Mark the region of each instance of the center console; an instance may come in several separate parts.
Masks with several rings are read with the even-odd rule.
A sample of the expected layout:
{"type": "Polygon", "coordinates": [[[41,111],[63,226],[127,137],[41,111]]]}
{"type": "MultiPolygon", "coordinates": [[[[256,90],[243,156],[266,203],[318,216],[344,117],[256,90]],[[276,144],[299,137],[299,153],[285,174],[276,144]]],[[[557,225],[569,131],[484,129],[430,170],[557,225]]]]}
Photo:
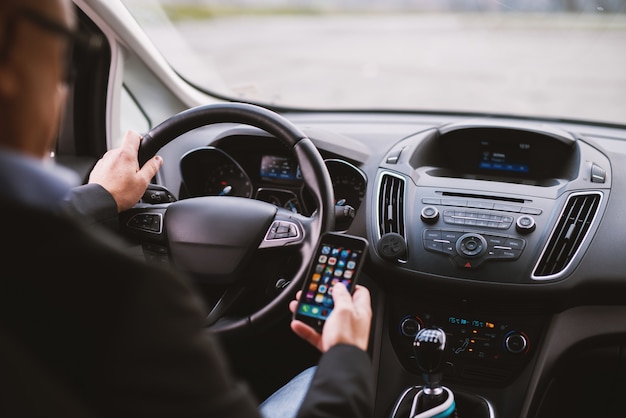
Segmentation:
{"type": "Polygon", "coordinates": [[[429,383],[415,350],[415,341],[423,330],[438,329],[446,336],[438,373],[467,412],[458,416],[480,417],[495,416],[490,401],[514,411],[524,401],[521,397],[497,399],[507,386],[507,393],[524,393],[530,371],[544,339],[547,325],[558,308],[550,306],[550,288],[563,283],[576,268],[596,231],[605,209],[612,183],[610,162],[600,150],[568,132],[551,129],[541,125],[481,119],[418,132],[393,145],[380,164],[372,195],[372,211],[369,217],[374,264],[385,277],[380,279],[389,288],[384,327],[388,343],[383,346],[381,379],[387,382],[398,376],[393,388],[381,387],[379,391],[382,399],[397,398],[391,414],[393,418],[409,416],[414,401],[429,383]]]}
{"type": "Polygon", "coordinates": [[[601,152],[567,133],[534,126],[472,123],[468,122],[424,131],[403,140],[389,151],[379,169],[373,206],[376,210],[371,217],[376,252],[384,262],[423,275],[499,284],[534,284],[562,280],[573,270],[596,228],[610,190],[611,181],[609,160],[601,152]]]}

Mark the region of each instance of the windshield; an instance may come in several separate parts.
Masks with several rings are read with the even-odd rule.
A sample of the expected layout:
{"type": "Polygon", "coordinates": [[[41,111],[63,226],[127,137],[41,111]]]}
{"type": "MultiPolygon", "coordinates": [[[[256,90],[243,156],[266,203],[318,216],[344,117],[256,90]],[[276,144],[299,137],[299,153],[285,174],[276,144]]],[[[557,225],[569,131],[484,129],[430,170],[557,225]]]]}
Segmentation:
{"type": "Polygon", "coordinates": [[[238,0],[122,0],[176,71],[193,84],[209,92],[230,99],[291,108],[322,109],[379,109],[421,111],[469,112],[566,119],[626,124],[626,0],[414,0],[238,0]]]}

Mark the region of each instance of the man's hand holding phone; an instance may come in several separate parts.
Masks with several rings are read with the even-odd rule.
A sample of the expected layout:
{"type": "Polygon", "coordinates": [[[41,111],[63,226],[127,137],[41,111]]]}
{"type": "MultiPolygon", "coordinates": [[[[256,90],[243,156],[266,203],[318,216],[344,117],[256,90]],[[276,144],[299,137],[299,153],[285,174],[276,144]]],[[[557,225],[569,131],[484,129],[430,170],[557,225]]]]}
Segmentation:
{"type": "MultiPolygon", "coordinates": [[[[296,334],[323,352],[338,344],[349,344],[357,346],[363,350],[367,350],[372,316],[371,297],[368,288],[357,284],[352,296],[343,283],[337,282],[333,287],[334,308],[326,320],[321,335],[310,326],[296,319],[291,322],[291,328],[296,334]]],[[[289,307],[294,314],[303,291],[299,291],[296,296],[296,300],[291,301],[289,307]]]]}

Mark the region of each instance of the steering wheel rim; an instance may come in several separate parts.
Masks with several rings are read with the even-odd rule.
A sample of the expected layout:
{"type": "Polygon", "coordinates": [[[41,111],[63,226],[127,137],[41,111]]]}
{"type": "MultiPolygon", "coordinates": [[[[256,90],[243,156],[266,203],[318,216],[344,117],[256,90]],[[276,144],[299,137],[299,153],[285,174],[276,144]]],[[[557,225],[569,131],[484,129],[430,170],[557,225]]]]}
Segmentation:
{"type": "MultiPolygon", "coordinates": [[[[197,128],[213,124],[226,123],[235,123],[256,127],[274,136],[291,151],[299,163],[304,184],[309,190],[317,205],[315,213],[304,221],[307,225],[302,241],[297,245],[303,261],[287,286],[266,305],[247,316],[223,323],[217,322],[206,327],[223,335],[234,335],[245,334],[257,329],[288,312],[287,305],[301,287],[316,244],[321,234],[334,228],[334,196],[331,178],[320,154],[310,139],[299,129],[284,117],[266,108],[245,103],[221,103],[194,107],[174,115],[153,128],[143,138],[138,153],[138,159],[140,166],[155,155],[161,148],[185,133],[197,128]]],[[[214,308],[221,303],[221,298],[214,308]]]]}

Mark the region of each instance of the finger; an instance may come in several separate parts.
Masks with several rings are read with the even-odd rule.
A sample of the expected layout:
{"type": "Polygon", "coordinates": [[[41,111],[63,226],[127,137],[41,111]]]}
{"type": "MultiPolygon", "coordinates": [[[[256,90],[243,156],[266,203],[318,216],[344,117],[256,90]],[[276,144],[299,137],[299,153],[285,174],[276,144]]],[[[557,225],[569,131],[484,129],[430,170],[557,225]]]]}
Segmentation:
{"type": "Polygon", "coordinates": [[[353,302],[355,305],[360,307],[365,306],[371,307],[371,296],[369,291],[370,290],[363,286],[357,285],[354,292],[353,297],[353,302]]]}
{"type": "Polygon", "coordinates": [[[142,176],[145,181],[149,182],[156,174],[161,166],[163,161],[160,156],[154,156],[144,164],[138,172],[138,174],[142,176]]]}
{"type": "Polygon", "coordinates": [[[369,290],[364,287],[359,287],[361,288],[356,288],[353,297],[354,311],[360,316],[365,316],[371,318],[372,316],[371,296],[369,290]]]}
{"type": "Polygon", "coordinates": [[[298,301],[294,300],[292,300],[289,304],[289,310],[293,313],[295,313],[296,309],[297,309],[298,301]]]}
{"type": "Polygon", "coordinates": [[[351,304],[351,296],[349,292],[344,284],[338,281],[333,287],[333,291],[332,296],[335,307],[345,306],[351,304]]]}
{"type": "Polygon", "coordinates": [[[124,151],[129,153],[132,155],[137,155],[142,138],[138,133],[129,130],[126,133],[122,143],[121,147],[124,151]]]}
{"type": "Polygon", "coordinates": [[[301,338],[309,343],[315,347],[320,348],[321,335],[312,328],[304,323],[297,320],[293,320],[290,324],[292,331],[301,338]]]}

